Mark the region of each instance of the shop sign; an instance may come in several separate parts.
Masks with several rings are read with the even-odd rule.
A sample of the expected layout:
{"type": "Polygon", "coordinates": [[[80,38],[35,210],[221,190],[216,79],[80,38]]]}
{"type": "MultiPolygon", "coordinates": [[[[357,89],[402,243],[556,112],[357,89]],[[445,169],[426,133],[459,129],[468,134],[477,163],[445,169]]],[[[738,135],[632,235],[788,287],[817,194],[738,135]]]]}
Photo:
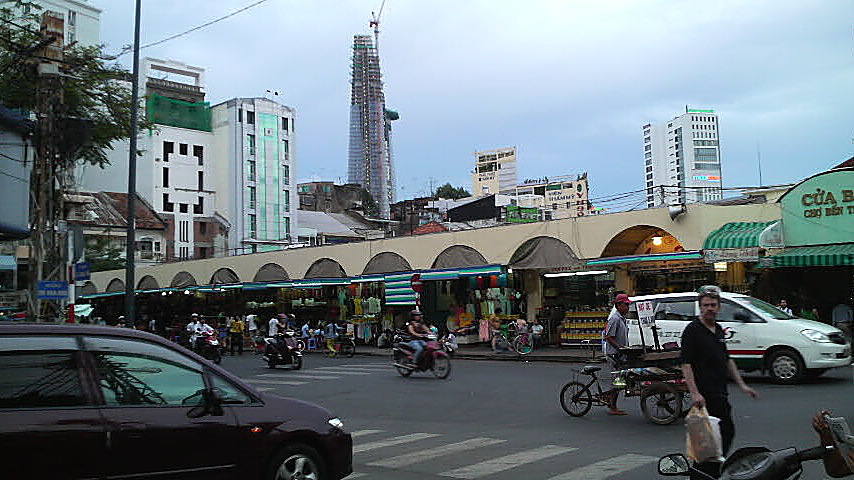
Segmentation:
{"type": "Polygon", "coordinates": [[[655,322],[653,304],[651,301],[639,301],[635,302],[637,309],[639,322],[641,326],[654,326],[655,322]]]}
{"type": "Polygon", "coordinates": [[[494,172],[487,172],[485,173],[479,173],[478,176],[478,181],[481,182],[492,181],[496,179],[496,173],[494,172]]]}
{"type": "Polygon", "coordinates": [[[705,263],[712,264],[722,262],[758,262],[759,258],[759,247],[748,247],[746,248],[707,249],[703,251],[705,263]]]}
{"type": "Polygon", "coordinates": [[[784,238],[787,246],[821,245],[850,242],[854,226],[854,169],[846,169],[826,172],[807,179],[791,189],[779,199],[782,209],[784,238]]]}

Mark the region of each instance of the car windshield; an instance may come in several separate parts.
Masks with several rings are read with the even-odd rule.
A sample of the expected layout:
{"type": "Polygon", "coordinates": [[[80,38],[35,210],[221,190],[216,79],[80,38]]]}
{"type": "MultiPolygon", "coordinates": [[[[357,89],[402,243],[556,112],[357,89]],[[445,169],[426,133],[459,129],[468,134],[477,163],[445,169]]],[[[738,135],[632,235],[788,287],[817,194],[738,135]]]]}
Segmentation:
{"type": "Polygon", "coordinates": [[[798,318],[784,312],[778,308],[764,301],[751,297],[741,297],[733,299],[737,302],[746,305],[754,307],[762,311],[762,313],[775,319],[784,320],[798,318]]]}

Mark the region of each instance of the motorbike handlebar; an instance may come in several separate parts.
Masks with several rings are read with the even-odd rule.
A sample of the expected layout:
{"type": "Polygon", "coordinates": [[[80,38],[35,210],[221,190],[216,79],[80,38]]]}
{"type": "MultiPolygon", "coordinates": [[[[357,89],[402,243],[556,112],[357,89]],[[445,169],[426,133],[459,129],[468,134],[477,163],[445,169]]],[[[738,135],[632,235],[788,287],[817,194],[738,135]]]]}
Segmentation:
{"type": "Polygon", "coordinates": [[[810,448],[802,451],[798,451],[798,456],[801,461],[817,460],[822,459],[832,451],[835,448],[831,446],[818,446],[816,447],[810,448]]]}

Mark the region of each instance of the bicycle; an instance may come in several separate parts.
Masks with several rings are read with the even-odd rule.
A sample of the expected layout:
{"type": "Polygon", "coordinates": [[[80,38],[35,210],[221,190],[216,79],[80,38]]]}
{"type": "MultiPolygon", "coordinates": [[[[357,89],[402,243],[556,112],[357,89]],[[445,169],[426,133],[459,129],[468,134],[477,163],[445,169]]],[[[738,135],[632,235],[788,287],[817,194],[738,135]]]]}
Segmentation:
{"type": "MultiPolygon", "coordinates": [[[[653,423],[660,425],[670,424],[686,413],[683,406],[687,390],[679,373],[655,367],[647,368],[632,368],[618,371],[615,388],[625,391],[626,396],[639,396],[641,409],[645,417],[653,423]]],[[[581,374],[591,376],[590,381],[585,384],[576,379],[563,386],[560,392],[560,401],[562,409],[571,416],[580,417],[588,413],[593,405],[609,407],[610,391],[603,391],[596,373],[603,367],[589,365],[582,368],[581,374]],[[596,392],[591,390],[595,384],[596,392]]]]}
{"type": "Polygon", "coordinates": [[[511,342],[503,332],[499,331],[495,333],[496,345],[506,345],[508,349],[521,356],[527,355],[533,351],[533,335],[529,333],[522,333],[515,336],[511,342]]]}

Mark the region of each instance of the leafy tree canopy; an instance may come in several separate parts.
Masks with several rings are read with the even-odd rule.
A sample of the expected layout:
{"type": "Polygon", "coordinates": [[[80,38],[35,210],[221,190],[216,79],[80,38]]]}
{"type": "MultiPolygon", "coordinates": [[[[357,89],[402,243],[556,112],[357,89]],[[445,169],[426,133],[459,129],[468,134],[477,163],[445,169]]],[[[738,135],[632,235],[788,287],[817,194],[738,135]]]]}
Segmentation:
{"type": "Polygon", "coordinates": [[[363,210],[366,216],[371,217],[375,217],[379,215],[379,207],[372,195],[368,190],[363,188],[361,196],[363,210]]]}
{"type": "Polygon", "coordinates": [[[461,187],[454,187],[449,183],[447,183],[439,187],[438,187],[434,194],[434,196],[438,198],[455,200],[471,196],[470,192],[468,192],[465,188],[461,187]]]}

